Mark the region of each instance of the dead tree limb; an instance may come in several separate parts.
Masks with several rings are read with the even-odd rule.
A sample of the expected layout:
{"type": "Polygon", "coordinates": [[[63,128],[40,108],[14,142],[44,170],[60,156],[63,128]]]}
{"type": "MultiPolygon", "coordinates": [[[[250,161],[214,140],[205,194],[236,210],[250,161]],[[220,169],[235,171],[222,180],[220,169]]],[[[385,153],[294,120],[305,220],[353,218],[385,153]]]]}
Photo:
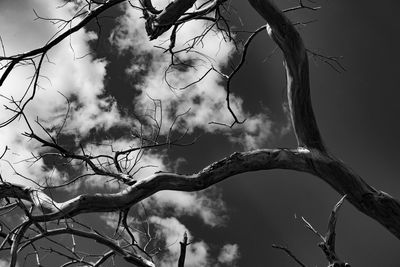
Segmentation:
{"type": "Polygon", "coordinates": [[[183,237],[183,241],[181,242],[180,243],[180,255],[178,261],[178,267],[184,267],[185,265],[186,249],[190,242],[188,242],[188,237],[186,232],[185,232],[183,237]]]}
{"type": "Polygon", "coordinates": [[[260,170],[279,169],[290,169],[309,173],[319,177],[329,184],[341,194],[347,194],[347,200],[365,214],[373,218],[384,226],[400,239],[400,206],[397,200],[385,193],[377,190],[370,186],[359,176],[346,167],[343,163],[325,153],[321,153],[317,150],[302,149],[264,149],[232,154],[232,155],[208,166],[197,174],[187,175],[160,172],[140,180],[135,184],[118,193],[110,194],[81,195],[64,202],[58,203],[41,191],[10,184],[0,184],[0,190],[2,197],[15,197],[27,200],[44,211],[44,215],[31,216],[37,221],[48,221],[71,217],[83,213],[116,211],[131,206],[161,190],[194,191],[199,191],[220,182],[237,174],[260,170]]]}
{"type": "MultiPolygon", "coordinates": [[[[388,194],[372,187],[342,162],[330,154],[325,147],[314,114],[311,103],[308,58],[302,39],[294,26],[273,3],[267,0],[248,0],[254,8],[266,21],[268,33],[282,51],[284,55],[287,84],[287,94],[292,123],[298,143],[298,148],[292,149],[262,149],[233,154],[208,166],[197,173],[190,175],[171,173],[159,172],[139,180],[134,184],[117,193],[109,194],[83,194],[62,202],[57,202],[40,190],[4,182],[0,183],[0,198],[13,198],[29,201],[40,213],[31,213],[29,224],[58,220],[64,218],[71,218],[79,214],[95,212],[107,212],[123,210],[132,206],[158,192],[164,190],[191,191],[199,191],[220,182],[237,174],[260,170],[285,169],[307,172],[322,179],[342,195],[346,195],[347,200],[359,210],[381,224],[400,240],[400,203],[388,194]]],[[[9,68],[25,58],[45,53],[49,47],[32,51],[28,54],[22,54],[10,59],[9,68]]],[[[13,234],[12,255],[16,252],[27,224],[22,226],[13,234]]],[[[114,4],[123,2],[120,0],[112,0],[105,3],[114,4]]],[[[8,74],[3,74],[0,83],[6,78],[8,74]]],[[[214,3],[222,2],[217,0],[214,3]]],[[[118,252],[117,248],[113,249],[118,252]]]]}

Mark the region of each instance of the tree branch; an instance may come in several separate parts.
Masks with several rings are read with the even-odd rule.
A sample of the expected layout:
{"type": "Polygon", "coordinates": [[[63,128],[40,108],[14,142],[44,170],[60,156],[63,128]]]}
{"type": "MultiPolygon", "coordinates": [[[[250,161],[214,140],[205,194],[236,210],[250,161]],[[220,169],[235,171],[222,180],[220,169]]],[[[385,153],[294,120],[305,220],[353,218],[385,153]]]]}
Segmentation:
{"type": "Polygon", "coordinates": [[[128,262],[133,263],[137,266],[146,267],[154,267],[155,265],[150,261],[145,259],[139,255],[135,255],[125,250],[118,244],[112,240],[95,233],[88,232],[70,228],[62,228],[58,229],[48,230],[46,232],[38,235],[29,239],[29,241],[22,245],[18,251],[20,251],[30,244],[34,242],[43,238],[56,235],[69,234],[91,239],[110,248],[114,251],[122,256],[128,262]]]}
{"type": "Polygon", "coordinates": [[[303,263],[293,254],[289,248],[282,246],[274,244],[272,244],[272,248],[278,249],[283,251],[297,263],[301,266],[304,267],[308,267],[303,263]]]}
{"type": "MultiPolygon", "coordinates": [[[[199,172],[191,175],[184,175],[172,173],[159,172],[145,178],[117,193],[109,194],[84,194],[63,202],[57,202],[40,190],[4,182],[0,183],[0,198],[6,198],[10,197],[31,202],[41,213],[30,214],[28,222],[19,228],[12,235],[13,244],[11,250],[13,265],[16,261],[16,252],[24,232],[32,224],[68,218],[84,213],[117,211],[128,208],[159,191],[166,190],[189,191],[199,191],[211,186],[237,174],[260,170],[281,169],[287,169],[310,173],[321,178],[342,195],[347,195],[347,200],[363,213],[371,217],[380,223],[400,239],[400,203],[389,195],[370,186],[359,176],[334,157],[327,153],[317,126],[311,103],[308,62],[306,50],[300,36],[290,21],[272,4],[266,0],[248,0],[267,22],[268,33],[284,53],[287,79],[288,100],[290,108],[291,117],[299,147],[295,149],[263,149],[233,154],[208,166],[199,172]]],[[[11,59],[10,65],[32,56],[46,52],[51,46],[43,50],[34,50],[26,54],[21,54],[11,59]]],[[[89,233],[80,231],[72,233],[70,228],[59,230],[49,230],[36,237],[47,236],[51,233],[58,234],[64,233],[79,235],[88,237],[89,233]]],[[[46,144],[64,154],[69,153],[52,143],[41,140],[42,144],[46,144]]],[[[90,160],[76,154],[74,158],[82,160],[90,165],[90,160]]],[[[123,2],[120,0],[111,0],[102,6],[123,2]]],[[[115,177],[111,172],[103,175],[115,177]]],[[[61,39],[62,34],[50,43],[61,39]]],[[[120,251],[111,244],[111,248],[115,251],[120,251]]],[[[122,254],[129,262],[129,257],[122,254]]],[[[109,242],[103,239],[98,242],[109,242]]],[[[177,0],[172,3],[182,1],[177,0]]]]}
{"type": "Polygon", "coordinates": [[[360,177],[349,169],[342,163],[336,159],[324,153],[302,149],[262,149],[239,153],[235,153],[223,159],[208,166],[197,174],[187,175],[159,172],[146,178],[141,179],[135,184],[118,193],[112,194],[98,194],[90,195],[84,194],[64,202],[58,203],[41,191],[4,183],[0,185],[0,192],[2,197],[15,197],[27,200],[42,210],[45,214],[31,216],[36,221],[48,221],[77,215],[83,213],[116,211],[134,205],[157,192],[164,190],[191,191],[198,191],[209,187],[237,174],[259,170],[280,169],[290,169],[309,173],[319,177],[329,184],[342,195],[347,194],[347,200],[363,213],[373,218],[393,233],[396,237],[400,238],[400,203],[389,195],[370,186],[360,177]]]}
{"type": "Polygon", "coordinates": [[[302,40],[296,29],[292,24],[274,4],[267,0],[248,0],[253,7],[268,23],[267,28],[269,36],[275,41],[282,51],[284,55],[287,81],[287,88],[288,100],[293,127],[295,132],[299,147],[305,147],[311,150],[310,156],[308,164],[309,170],[303,170],[314,174],[321,178],[329,184],[338,192],[343,195],[347,194],[347,200],[363,213],[373,218],[382,224],[398,238],[400,238],[400,203],[395,199],[386,193],[378,190],[369,185],[359,176],[347,167],[340,161],[329,155],[325,148],[316,122],[311,103],[308,60],[307,53],[302,40]]]}
{"type": "Polygon", "coordinates": [[[171,28],[178,19],[189,9],[193,6],[196,0],[174,0],[167,6],[164,9],[159,15],[150,15],[146,14],[146,10],[144,10],[145,14],[146,22],[146,30],[150,40],[156,39],[162,34],[171,28]]]}
{"type": "Polygon", "coordinates": [[[248,0],[253,7],[268,23],[267,28],[269,36],[273,39],[284,53],[287,79],[287,86],[288,102],[293,126],[299,146],[304,147],[317,149],[321,151],[325,151],[325,149],[317,124],[312,107],[310,94],[309,71],[307,53],[302,40],[296,29],[277,7],[269,1],[263,0],[248,0]]]}
{"type": "Polygon", "coordinates": [[[186,249],[190,242],[188,242],[188,237],[186,232],[184,233],[183,242],[180,242],[180,255],[178,261],[178,267],[184,267],[185,265],[186,249]]]}
{"type": "MultiPolygon", "coordinates": [[[[186,12],[195,5],[196,0],[174,0],[169,4],[160,12],[157,11],[155,14],[150,10],[154,9],[151,4],[146,3],[142,3],[144,10],[143,10],[146,21],[146,30],[150,40],[156,39],[165,32],[169,30],[173,25],[177,25],[196,19],[200,18],[204,18],[203,16],[210,13],[215,10],[227,0],[214,0],[206,6],[191,13],[186,12]]],[[[146,2],[151,2],[150,0],[146,2]]]]}

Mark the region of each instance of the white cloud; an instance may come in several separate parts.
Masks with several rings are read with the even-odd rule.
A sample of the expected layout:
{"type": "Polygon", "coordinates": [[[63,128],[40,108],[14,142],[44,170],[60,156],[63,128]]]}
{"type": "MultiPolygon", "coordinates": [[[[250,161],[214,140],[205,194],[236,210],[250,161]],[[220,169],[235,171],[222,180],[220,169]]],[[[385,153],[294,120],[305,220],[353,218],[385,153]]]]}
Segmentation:
{"type": "MultiPolygon", "coordinates": [[[[144,111],[149,101],[148,96],[162,101],[164,118],[164,133],[168,131],[169,127],[176,116],[190,110],[185,116],[180,118],[180,130],[188,129],[190,133],[197,128],[209,132],[222,132],[231,137],[231,141],[241,143],[247,148],[257,148],[264,144],[271,135],[271,122],[267,115],[261,114],[252,115],[244,110],[242,98],[231,94],[231,105],[236,114],[241,118],[247,118],[245,124],[239,126],[233,131],[227,127],[208,125],[212,121],[228,124],[234,121],[226,106],[226,92],[223,86],[224,78],[215,71],[210,71],[206,77],[196,84],[184,90],[172,89],[167,83],[164,78],[174,87],[183,87],[200,79],[212,66],[217,69],[221,69],[226,66],[235,48],[233,43],[225,42],[221,32],[211,31],[195,46],[196,52],[179,54],[180,60],[190,60],[195,67],[181,68],[173,68],[165,77],[165,72],[171,61],[171,56],[154,45],[168,45],[168,31],[157,40],[149,42],[144,27],[144,21],[141,17],[140,11],[126,6],[125,13],[119,20],[120,24],[109,38],[121,53],[133,52],[136,59],[127,70],[128,75],[140,70],[145,72],[141,85],[136,87],[141,91],[135,107],[144,111]],[[150,57],[151,61],[142,59],[139,55],[150,57]]],[[[194,37],[200,35],[210,22],[197,20],[186,24],[177,31],[176,44],[177,50],[187,47],[192,44],[190,40],[194,37]]],[[[156,5],[163,6],[168,1],[156,1],[156,5]]]]}
{"type": "Polygon", "coordinates": [[[160,247],[161,251],[159,260],[161,261],[160,266],[165,267],[176,266],[180,255],[180,243],[183,239],[184,232],[188,234],[188,240],[190,244],[186,248],[185,266],[192,267],[210,266],[214,265],[218,267],[218,263],[230,266],[234,266],[239,257],[239,249],[237,244],[225,244],[221,249],[217,260],[212,259],[210,256],[210,247],[203,241],[193,242],[195,239],[184,225],[175,218],[167,217],[169,218],[163,218],[156,216],[152,216],[148,220],[156,226],[156,238],[163,241],[164,247],[160,247]]]}
{"type": "Polygon", "coordinates": [[[9,265],[9,261],[0,259],[0,267],[8,267],[9,265]]]}
{"type": "Polygon", "coordinates": [[[218,257],[218,261],[221,263],[226,264],[230,266],[233,266],[234,262],[238,259],[240,255],[239,254],[238,245],[236,244],[227,244],[223,246],[218,257]]]}
{"type": "MultiPolygon", "coordinates": [[[[161,256],[160,261],[160,266],[165,267],[169,267],[176,266],[179,258],[180,252],[180,246],[179,242],[182,241],[185,231],[188,235],[189,241],[193,239],[188,229],[175,218],[162,218],[154,216],[150,217],[149,221],[153,223],[157,226],[156,233],[157,233],[157,237],[162,239],[165,244],[165,248],[160,248],[164,250],[161,256]]],[[[197,242],[193,242],[187,247],[186,254],[185,266],[190,267],[194,267],[209,266],[210,261],[208,252],[209,250],[208,246],[202,241],[197,242]]]]}
{"type": "MultiPolygon", "coordinates": [[[[38,89],[34,100],[27,106],[26,113],[31,121],[35,131],[43,135],[38,126],[33,122],[36,117],[40,118],[45,125],[50,126],[60,125],[63,119],[67,108],[66,101],[60,92],[69,98],[75,98],[71,103],[70,117],[64,129],[68,133],[83,137],[93,128],[102,128],[106,130],[117,125],[125,125],[129,122],[120,116],[115,101],[110,97],[101,97],[104,93],[104,78],[106,74],[105,68],[107,63],[105,60],[95,59],[90,55],[80,58],[90,52],[89,41],[97,37],[93,34],[81,29],[52,49],[48,54],[49,63],[47,58],[43,65],[38,89]]],[[[8,0],[0,2],[0,34],[4,43],[7,55],[27,51],[44,45],[59,28],[48,21],[36,20],[32,8],[41,16],[51,18],[70,18],[73,14],[73,3],[68,4],[61,8],[56,8],[65,2],[59,1],[53,1],[49,3],[44,0],[25,1],[21,0],[12,1],[8,0]]],[[[38,146],[36,142],[27,142],[18,134],[28,130],[23,121],[17,121],[0,130],[1,137],[0,150],[6,145],[12,149],[6,156],[7,160],[14,163],[31,157],[31,152],[36,153],[43,149],[38,146]]],[[[15,68],[1,88],[1,95],[18,99],[24,94],[34,72],[31,66],[15,68]]],[[[14,166],[26,175],[39,181],[53,173],[54,178],[61,175],[51,171],[46,173],[44,161],[40,160],[34,164],[22,162],[14,166]]],[[[7,180],[13,179],[13,171],[9,168],[7,163],[1,162],[2,176],[7,180]]],[[[2,110],[0,114],[0,120],[4,121],[11,116],[13,112],[2,110]]],[[[6,104],[10,105],[5,98],[0,98],[0,105],[6,104]]],[[[18,182],[27,183],[23,179],[18,182]]],[[[29,91],[28,96],[33,92],[29,91]]]]}
{"type": "MultiPolygon", "coordinates": [[[[147,242],[147,238],[144,234],[139,232],[135,227],[141,223],[137,221],[139,220],[138,219],[128,215],[127,220],[127,224],[130,228],[130,232],[133,236],[136,242],[141,245],[147,242]]],[[[105,222],[107,226],[111,228],[114,233],[119,225],[120,229],[120,230],[124,228],[120,220],[120,213],[114,212],[112,213],[105,213],[100,215],[100,218],[105,222]]],[[[125,243],[126,242],[127,243],[131,242],[131,236],[125,231],[119,231],[120,236],[119,237],[120,241],[125,243]]]]}
{"type": "Polygon", "coordinates": [[[191,192],[169,191],[161,191],[152,196],[147,202],[148,203],[161,214],[169,208],[172,208],[174,216],[191,215],[197,215],[202,219],[204,223],[210,226],[223,226],[226,218],[224,214],[226,210],[224,203],[221,198],[221,195],[214,193],[210,196],[203,192],[191,192]]]}
{"type": "MultiPolygon", "coordinates": [[[[135,151],[124,157],[120,164],[126,174],[128,170],[132,169],[130,173],[133,174],[133,179],[141,179],[153,175],[156,170],[166,170],[165,161],[165,157],[160,153],[157,154],[153,152],[139,149],[140,150],[135,151]]],[[[140,140],[131,140],[122,138],[120,139],[116,139],[104,140],[101,145],[97,144],[87,144],[84,149],[87,155],[112,155],[114,151],[119,151],[131,148],[141,148],[140,140]]],[[[86,185],[92,188],[98,188],[119,189],[121,185],[120,183],[110,182],[111,178],[107,177],[92,176],[84,181],[86,185]]],[[[99,165],[104,166],[110,166],[104,168],[112,172],[118,172],[110,159],[100,158],[95,162],[99,165]]]]}
{"type": "MultiPolygon", "coordinates": [[[[223,81],[220,75],[213,71],[199,83],[183,91],[177,90],[172,91],[163,80],[164,71],[170,61],[170,57],[154,47],[145,33],[143,20],[139,19],[141,14],[131,8],[126,8],[126,14],[120,20],[120,26],[110,38],[121,52],[132,49],[135,54],[151,53],[151,62],[142,60],[133,62],[127,73],[143,70],[147,73],[138,87],[140,94],[135,104],[138,110],[147,110],[149,96],[161,100],[164,108],[164,120],[162,132],[167,133],[175,116],[191,108],[191,111],[181,121],[182,126],[192,131],[197,128],[210,132],[225,132],[234,141],[241,142],[248,147],[257,147],[269,138],[271,123],[265,115],[252,116],[243,110],[242,100],[235,95],[231,96],[232,105],[235,111],[247,118],[246,124],[237,128],[243,134],[239,137],[231,135],[226,128],[207,125],[211,121],[230,123],[232,118],[226,108],[225,97],[225,89],[220,85],[223,81]]],[[[44,62],[39,89],[35,98],[26,109],[26,113],[32,121],[37,116],[46,123],[54,126],[61,122],[66,111],[65,99],[58,92],[73,98],[70,116],[65,127],[66,132],[83,137],[93,128],[109,129],[114,126],[126,125],[133,122],[121,117],[114,99],[110,97],[103,97],[107,61],[89,56],[78,58],[90,52],[89,41],[97,37],[94,34],[81,30],[54,48],[48,55],[51,62],[44,62]]],[[[1,0],[0,5],[0,33],[8,55],[33,49],[41,46],[53,35],[57,28],[49,22],[39,20],[34,22],[33,6],[42,17],[70,17],[73,7],[69,4],[62,8],[56,8],[62,1],[26,0],[1,0]]],[[[193,193],[165,191],[157,194],[149,200],[150,204],[162,211],[172,207],[176,216],[189,215],[197,215],[208,225],[214,226],[223,224],[225,207],[219,195],[212,197],[202,193],[193,193]]],[[[198,50],[208,56],[207,61],[198,61],[196,69],[190,68],[183,71],[176,70],[167,78],[176,86],[183,86],[199,79],[212,65],[218,69],[226,65],[234,48],[232,44],[222,42],[222,34],[212,32],[203,39],[204,46],[199,46],[198,50]]],[[[7,127],[0,129],[0,149],[7,145],[12,149],[5,157],[12,163],[31,157],[31,153],[36,153],[43,150],[35,141],[28,142],[18,133],[27,131],[23,121],[16,121],[7,127]]],[[[165,266],[175,266],[179,253],[179,241],[188,229],[175,218],[150,217],[150,221],[158,225],[157,231],[167,246],[167,256],[161,260],[165,266]]],[[[11,96],[17,99],[24,94],[34,70],[30,67],[21,67],[14,70],[0,89],[2,95],[11,96]]],[[[17,170],[39,182],[50,176],[57,182],[65,180],[65,175],[55,169],[47,170],[43,159],[32,164],[24,161],[15,165],[17,170]]],[[[186,266],[208,266],[210,262],[209,249],[206,243],[200,240],[188,246],[186,266]]],[[[127,139],[110,140],[114,146],[86,145],[85,150],[88,154],[108,153],[121,147],[140,146],[137,142],[127,139]]],[[[194,22],[186,25],[179,31],[177,47],[186,47],[185,40],[205,29],[204,25],[194,22]]],[[[167,170],[167,165],[162,155],[149,153],[142,156],[140,166],[155,165],[160,169],[167,170]]],[[[1,173],[5,180],[23,183],[29,183],[16,177],[6,162],[0,162],[1,173]]],[[[138,177],[147,177],[155,171],[151,168],[140,169],[138,177]]],[[[87,185],[94,187],[104,184],[96,177],[87,181],[87,185]]],[[[12,113],[1,110],[0,120],[4,122],[12,113]]],[[[183,59],[195,59],[194,54],[183,54],[183,59]]],[[[0,99],[0,105],[7,103],[4,99],[0,99]]],[[[156,1],[155,6],[160,5],[161,1],[156,1]]],[[[40,131],[39,127],[35,125],[35,130],[40,131]]]]}
{"type": "MultiPolygon", "coordinates": [[[[0,260],[0,267],[8,267],[10,266],[10,262],[9,260],[1,259],[0,260]]],[[[21,265],[17,263],[16,266],[17,267],[18,267],[21,265]]]]}

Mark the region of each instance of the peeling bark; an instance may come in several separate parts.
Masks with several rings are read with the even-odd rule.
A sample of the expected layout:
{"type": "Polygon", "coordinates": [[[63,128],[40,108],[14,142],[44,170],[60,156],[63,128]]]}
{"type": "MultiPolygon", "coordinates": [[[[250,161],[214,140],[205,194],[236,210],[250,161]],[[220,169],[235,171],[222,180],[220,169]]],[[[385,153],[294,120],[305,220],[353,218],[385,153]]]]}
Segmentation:
{"type": "Polygon", "coordinates": [[[183,175],[171,173],[157,173],[141,180],[135,184],[118,193],[110,194],[81,195],[65,202],[58,203],[53,201],[49,201],[49,196],[39,191],[6,184],[0,185],[0,191],[7,197],[12,197],[16,191],[19,198],[30,201],[42,210],[44,214],[32,216],[35,221],[41,222],[55,220],[62,218],[74,216],[78,214],[96,212],[108,212],[115,211],[129,207],[152,195],[157,192],[164,190],[191,191],[197,191],[202,190],[233,176],[239,174],[254,171],[276,169],[286,169],[306,172],[319,177],[332,186],[338,193],[347,195],[346,199],[362,212],[378,221],[400,239],[400,206],[399,202],[384,192],[375,189],[369,185],[359,176],[346,167],[342,162],[326,154],[316,150],[296,149],[263,149],[246,152],[235,153],[230,156],[212,164],[196,174],[190,175],[183,175]]]}
{"type": "MultiPolygon", "coordinates": [[[[266,0],[248,0],[254,8],[266,21],[269,35],[276,43],[282,51],[284,55],[287,83],[287,94],[292,123],[298,143],[298,149],[262,149],[233,154],[208,166],[196,174],[186,175],[160,172],[138,181],[118,193],[110,194],[84,194],[63,202],[57,202],[40,190],[9,183],[0,183],[0,198],[14,198],[31,202],[38,212],[34,212],[30,218],[32,223],[53,221],[63,218],[70,218],[79,214],[95,212],[107,212],[123,210],[134,205],[159,191],[166,190],[189,191],[200,191],[235,175],[252,171],[276,169],[284,169],[300,171],[309,173],[322,179],[342,195],[346,195],[346,199],[359,210],[381,224],[400,239],[400,202],[389,195],[372,187],[343,163],[330,154],[325,147],[313,111],[311,101],[308,60],[306,50],[299,34],[292,24],[274,4],[266,0]]],[[[157,20],[152,21],[150,27],[169,27],[193,5],[195,1],[187,1],[175,0],[159,14],[152,14],[157,20]]],[[[37,239],[54,234],[71,233],[69,229],[54,231],[50,230],[36,237],[37,239]]],[[[129,261],[130,255],[126,255],[111,243],[104,239],[100,241],[122,255],[129,261]]],[[[19,56],[33,55],[43,51],[39,49],[19,56]]],[[[94,239],[99,238],[78,232],[73,232],[75,234],[94,239]]],[[[149,34],[155,38],[159,36],[160,30],[151,29],[155,35],[149,34]]],[[[14,241],[12,251],[16,253],[19,243],[14,241]]],[[[62,35],[54,41],[54,46],[66,36],[62,35]]],[[[109,1],[109,6],[122,2],[122,0],[109,1]]],[[[16,235],[25,232],[22,226],[16,235]]],[[[12,261],[16,261],[16,257],[12,257],[12,261]]],[[[133,261],[139,259],[134,257],[133,261]]]]}

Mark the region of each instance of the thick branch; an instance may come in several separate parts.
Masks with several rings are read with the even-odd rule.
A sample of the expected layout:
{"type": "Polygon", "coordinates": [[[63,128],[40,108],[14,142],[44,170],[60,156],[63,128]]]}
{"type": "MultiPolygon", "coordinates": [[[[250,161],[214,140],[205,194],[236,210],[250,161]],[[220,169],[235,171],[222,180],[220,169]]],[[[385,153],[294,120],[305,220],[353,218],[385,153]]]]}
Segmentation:
{"type": "Polygon", "coordinates": [[[297,150],[288,150],[280,149],[270,150],[266,149],[242,153],[236,153],[213,164],[207,167],[198,173],[191,175],[181,175],[177,174],[160,172],[146,178],[140,180],[135,184],[116,194],[105,194],[81,195],[65,202],[59,203],[54,201],[42,191],[26,188],[16,185],[6,183],[0,185],[1,197],[13,197],[27,200],[33,203],[37,207],[43,210],[44,215],[32,216],[38,221],[45,221],[54,220],[65,217],[71,217],[80,213],[95,212],[105,212],[116,211],[133,205],[159,191],[164,190],[193,191],[199,191],[217,183],[236,174],[257,170],[278,168],[303,170],[307,168],[307,162],[300,154],[304,153],[297,150]]]}
{"type": "Polygon", "coordinates": [[[325,151],[323,143],[316,121],[312,107],[311,101],[308,62],[307,53],[300,35],[292,24],[282,13],[277,7],[269,1],[265,0],[248,0],[254,8],[268,23],[268,33],[284,53],[287,78],[287,87],[288,101],[293,125],[299,146],[303,147],[319,149],[321,151],[325,151]]]}
{"type": "Polygon", "coordinates": [[[397,237],[400,238],[400,206],[399,202],[384,192],[377,190],[370,186],[348,168],[340,161],[331,156],[326,151],[314,115],[311,104],[309,74],[307,54],[302,40],[298,32],[292,24],[274,4],[267,0],[248,0],[253,7],[268,23],[268,32],[272,39],[278,44],[284,55],[285,59],[287,82],[288,99],[292,121],[299,146],[309,148],[312,154],[308,167],[312,169],[304,170],[318,176],[328,183],[338,192],[342,194],[346,194],[348,201],[365,214],[375,219],[383,225],[397,237]]]}
{"type": "Polygon", "coordinates": [[[118,193],[110,194],[81,195],[65,202],[57,203],[41,191],[24,189],[18,186],[13,186],[9,184],[0,184],[1,197],[17,197],[30,201],[43,210],[46,214],[31,216],[37,221],[48,221],[66,217],[71,217],[81,213],[117,211],[131,206],[161,190],[198,191],[209,187],[237,174],[260,170],[279,169],[287,169],[305,172],[318,176],[333,187],[338,193],[347,195],[347,200],[362,212],[379,222],[400,239],[400,206],[399,202],[387,194],[377,190],[370,186],[338,160],[324,153],[302,149],[263,149],[248,152],[236,153],[209,166],[196,174],[190,175],[184,175],[160,172],[140,180],[135,184],[118,193]]]}
{"type": "Polygon", "coordinates": [[[146,15],[146,12],[144,17],[148,16],[146,19],[146,29],[147,33],[151,40],[158,38],[162,34],[172,27],[173,24],[189,9],[193,6],[196,0],[174,0],[167,6],[164,9],[160,14],[156,15],[146,15]]]}
{"type": "Polygon", "coordinates": [[[186,12],[195,5],[196,0],[174,0],[168,5],[159,13],[157,12],[155,13],[151,11],[152,7],[148,9],[146,5],[144,5],[144,13],[146,20],[146,30],[150,40],[156,39],[165,32],[169,30],[173,25],[177,25],[199,18],[208,19],[203,17],[216,9],[227,0],[215,0],[210,3],[204,7],[193,12],[186,12]]]}
{"type": "Polygon", "coordinates": [[[160,172],[140,180],[135,184],[118,193],[108,194],[81,195],[61,203],[57,203],[41,191],[36,190],[6,183],[0,184],[0,197],[11,197],[28,200],[41,210],[44,214],[30,216],[37,222],[56,220],[61,218],[72,217],[78,214],[93,212],[107,212],[120,210],[131,206],[161,190],[199,191],[222,181],[237,174],[253,171],[275,169],[290,169],[309,173],[319,177],[329,184],[339,193],[347,196],[347,200],[363,213],[375,219],[400,239],[400,203],[387,194],[377,190],[370,186],[340,161],[326,153],[316,122],[311,105],[307,56],[300,36],[292,25],[275,6],[265,0],[248,0],[267,21],[269,25],[269,34],[278,44],[285,55],[288,85],[288,96],[292,119],[300,149],[265,149],[233,154],[207,167],[198,173],[191,175],[183,175],[160,172]]]}

